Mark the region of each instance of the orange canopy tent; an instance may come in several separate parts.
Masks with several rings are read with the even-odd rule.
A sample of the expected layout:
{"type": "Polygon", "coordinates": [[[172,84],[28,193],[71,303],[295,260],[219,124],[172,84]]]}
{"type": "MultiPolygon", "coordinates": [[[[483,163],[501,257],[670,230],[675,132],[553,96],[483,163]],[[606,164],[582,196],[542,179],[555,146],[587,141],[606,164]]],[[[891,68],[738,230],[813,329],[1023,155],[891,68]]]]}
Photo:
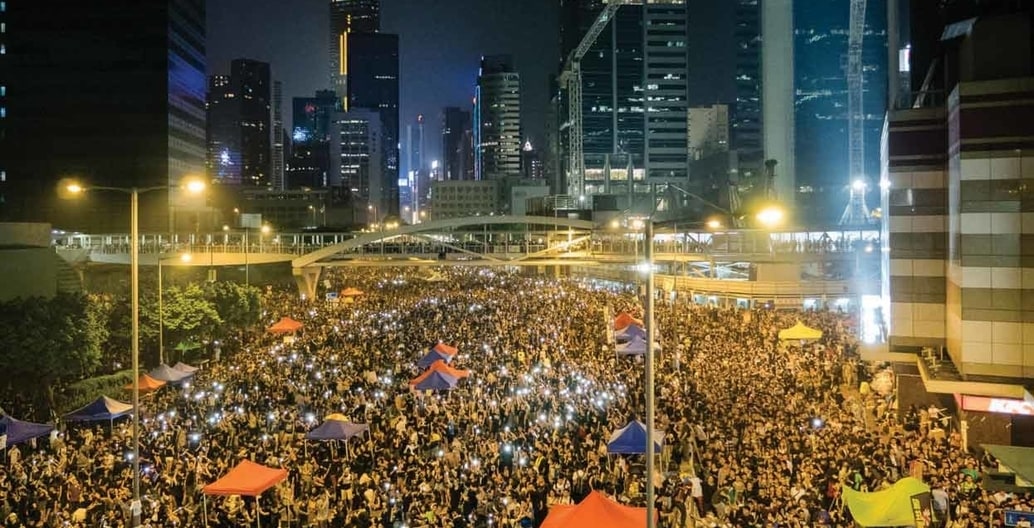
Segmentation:
{"type": "Polygon", "coordinates": [[[243,461],[216,482],[206,485],[203,489],[204,495],[214,495],[225,496],[232,495],[257,496],[286,479],[288,475],[288,470],[271,468],[247,460],[243,461]]]}
{"type": "MultiPolygon", "coordinates": [[[[287,469],[279,469],[271,468],[246,460],[245,459],[216,482],[206,485],[203,489],[205,500],[205,523],[207,527],[207,495],[223,496],[236,495],[257,497],[270,488],[287,479],[288,473],[287,469]]],[[[256,515],[257,524],[259,519],[256,515]]]]}
{"type": "Polygon", "coordinates": [[[631,324],[635,324],[641,327],[643,326],[643,321],[635,318],[626,312],[623,312],[617,316],[614,321],[614,329],[620,331],[627,327],[631,324]]]}
{"type": "Polygon", "coordinates": [[[551,509],[540,528],[626,528],[645,527],[647,523],[647,509],[622,505],[606,497],[597,491],[592,491],[583,501],[576,505],[555,505],[551,509]]]}
{"type": "Polygon", "coordinates": [[[340,296],[345,297],[353,297],[363,295],[366,293],[358,289],[352,287],[348,287],[340,292],[340,296]]]}
{"type": "Polygon", "coordinates": [[[448,345],[443,342],[438,342],[432,349],[432,350],[451,356],[457,355],[458,348],[454,347],[448,345]]]}
{"type": "Polygon", "coordinates": [[[291,333],[295,332],[304,326],[301,322],[294,320],[289,317],[283,317],[267,329],[272,333],[291,333]]]}
{"type": "Polygon", "coordinates": [[[459,378],[467,378],[471,373],[467,370],[453,368],[449,366],[442,360],[435,360],[426,371],[409,382],[410,385],[416,385],[428,377],[434,372],[438,371],[459,378]]]}
{"type": "MultiPolygon", "coordinates": [[[[139,389],[141,393],[155,391],[165,385],[165,381],[158,380],[152,377],[147,374],[143,374],[139,379],[139,389]]],[[[126,390],[133,390],[133,383],[129,383],[122,388],[126,390]]]]}

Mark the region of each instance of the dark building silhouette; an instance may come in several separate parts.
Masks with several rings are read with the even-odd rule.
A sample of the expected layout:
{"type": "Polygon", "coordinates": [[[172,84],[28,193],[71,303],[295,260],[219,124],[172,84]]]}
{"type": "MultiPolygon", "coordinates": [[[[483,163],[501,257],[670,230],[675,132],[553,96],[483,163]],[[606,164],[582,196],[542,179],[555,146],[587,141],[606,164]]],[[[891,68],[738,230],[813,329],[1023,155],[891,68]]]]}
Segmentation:
{"type": "Polygon", "coordinates": [[[342,99],[347,92],[347,61],[343,62],[341,57],[348,57],[348,33],[371,33],[380,31],[380,0],[331,0],[329,6],[329,18],[330,24],[329,39],[330,65],[329,63],[330,84],[342,99]]]}
{"type": "Polygon", "coordinates": [[[473,180],[472,124],[470,112],[457,107],[445,107],[442,114],[441,171],[444,180],[473,180]]]}
{"type": "Polygon", "coordinates": [[[206,73],[204,0],[171,0],[153,3],[131,0],[106,0],[102,2],[56,2],[30,1],[2,2],[0,42],[0,220],[49,221],[60,227],[84,230],[124,232],[129,226],[128,198],[115,193],[89,193],[76,200],[58,201],[56,190],[59,179],[73,174],[94,185],[129,187],[171,186],[175,190],[150,192],[141,196],[141,230],[151,231],[167,230],[173,221],[181,227],[196,227],[205,198],[189,197],[175,188],[186,175],[203,175],[205,168],[205,107],[206,73]]]}
{"type": "Polygon", "coordinates": [[[225,184],[239,184],[262,187],[272,187],[271,108],[270,64],[247,59],[237,59],[231,62],[231,72],[229,76],[219,75],[210,77],[208,100],[208,157],[207,164],[210,176],[214,183],[225,184]]]}
{"type": "Polygon", "coordinates": [[[344,102],[344,110],[363,109],[377,112],[381,116],[382,157],[379,181],[370,181],[369,201],[384,215],[397,215],[399,211],[399,52],[397,35],[380,33],[349,33],[348,38],[347,63],[348,75],[347,96],[344,102]]]}

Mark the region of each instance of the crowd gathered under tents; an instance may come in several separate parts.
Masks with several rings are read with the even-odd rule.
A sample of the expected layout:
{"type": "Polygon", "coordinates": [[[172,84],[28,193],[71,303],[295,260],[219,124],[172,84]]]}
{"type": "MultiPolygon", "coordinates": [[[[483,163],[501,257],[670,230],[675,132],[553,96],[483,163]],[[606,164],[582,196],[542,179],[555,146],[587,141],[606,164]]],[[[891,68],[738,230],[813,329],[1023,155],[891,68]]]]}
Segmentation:
{"type": "MultiPolygon", "coordinates": [[[[911,475],[930,489],[937,524],[954,527],[987,526],[993,509],[1033,509],[1031,495],[986,492],[979,479],[993,461],[963,449],[958,434],[931,435],[932,425],[903,423],[888,403],[894,395],[856,389],[860,381],[875,381],[873,368],[855,359],[850,315],[833,312],[785,312],[707,307],[658,301],[657,421],[650,425],[644,412],[643,359],[647,346],[639,300],[619,285],[474,270],[435,272],[448,280],[423,280],[416,271],[350,271],[326,279],[351,289],[334,302],[300,300],[289,292],[269,292],[265,300],[267,328],[225,346],[236,350],[199,370],[184,363],[159,366],[140,376],[142,429],[140,463],[144,526],[560,527],[645,526],[645,433],[652,427],[659,455],[655,482],[659,527],[854,527],[845,495],[886,490],[911,475]],[[780,337],[787,328],[806,333],[780,337]]],[[[0,527],[128,527],[133,475],[129,394],[105,396],[65,416],[57,427],[2,418],[0,425],[6,433],[5,461],[0,466],[0,527]]]]}

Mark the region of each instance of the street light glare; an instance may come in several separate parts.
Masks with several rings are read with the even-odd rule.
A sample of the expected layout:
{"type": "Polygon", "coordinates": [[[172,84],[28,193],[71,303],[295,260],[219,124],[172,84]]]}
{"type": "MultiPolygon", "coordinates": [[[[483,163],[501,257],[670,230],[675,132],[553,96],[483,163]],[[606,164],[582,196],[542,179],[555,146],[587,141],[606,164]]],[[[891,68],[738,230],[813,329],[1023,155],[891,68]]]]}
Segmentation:
{"type": "Polygon", "coordinates": [[[65,187],[68,192],[75,194],[81,193],[85,191],[84,187],[77,183],[70,183],[65,187]]]}
{"type": "Polygon", "coordinates": [[[852,186],[852,187],[855,191],[859,191],[864,190],[865,186],[865,184],[863,180],[859,179],[853,181],[852,186]]]}
{"type": "Polygon", "coordinates": [[[199,194],[203,192],[206,188],[205,182],[199,179],[191,179],[185,182],[184,187],[189,193],[194,194],[199,194]]]}
{"type": "Polygon", "coordinates": [[[271,230],[271,227],[267,224],[268,225],[263,225],[261,228],[261,233],[264,234],[269,234],[271,230]]]}
{"type": "Polygon", "coordinates": [[[760,211],[757,215],[757,220],[763,225],[767,227],[772,227],[778,225],[783,221],[785,213],[780,207],[770,206],[760,211]]]}
{"type": "Polygon", "coordinates": [[[180,256],[180,260],[185,263],[191,262],[192,258],[192,254],[188,253],[185,253],[180,256]]]}
{"type": "Polygon", "coordinates": [[[714,219],[710,219],[712,220],[707,221],[706,226],[709,228],[714,229],[718,229],[722,227],[722,224],[720,220],[714,219]]]}

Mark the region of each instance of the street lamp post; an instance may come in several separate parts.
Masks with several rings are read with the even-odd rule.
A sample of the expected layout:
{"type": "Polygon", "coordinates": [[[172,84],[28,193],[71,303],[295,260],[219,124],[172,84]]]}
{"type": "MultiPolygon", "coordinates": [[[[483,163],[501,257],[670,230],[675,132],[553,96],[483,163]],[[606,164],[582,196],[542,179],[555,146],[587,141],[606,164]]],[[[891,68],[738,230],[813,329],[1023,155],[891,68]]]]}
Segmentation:
{"type": "MultiPolygon", "coordinates": [[[[141,523],[142,505],[140,491],[140,468],[139,464],[140,454],[139,377],[139,210],[139,194],[160,190],[167,190],[169,186],[158,186],[142,188],[125,188],[101,186],[87,187],[77,183],[68,183],[63,190],[73,195],[77,195],[90,190],[119,192],[130,195],[130,239],[131,295],[131,353],[133,377],[132,424],[133,449],[132,454],[133,482],[133,500],[130,506],[132,527],[138,527],[141,523]]],[[[185,188],[192,193],[201,193],[206,185],[198,179],[185,183],[185,188]]]]}
{"type": "Polygon", "coordinates": [[[646,222],[644,252],[647,269],[647,297],[645,301],[644,316],[647,327],[647,347],[645,355],[645,372],[647,425],[646,430],[647,467],[646,472],[647,527],[652,528],[656,527],[655,496],[654,484],[655,472],[655,441],[654,437],[655,409],[655,377],[654,368],[655,358],[656,328],[654,310],[654,297],[655,281],[653,239],[654,227],[652,218],[646,222]]]}

